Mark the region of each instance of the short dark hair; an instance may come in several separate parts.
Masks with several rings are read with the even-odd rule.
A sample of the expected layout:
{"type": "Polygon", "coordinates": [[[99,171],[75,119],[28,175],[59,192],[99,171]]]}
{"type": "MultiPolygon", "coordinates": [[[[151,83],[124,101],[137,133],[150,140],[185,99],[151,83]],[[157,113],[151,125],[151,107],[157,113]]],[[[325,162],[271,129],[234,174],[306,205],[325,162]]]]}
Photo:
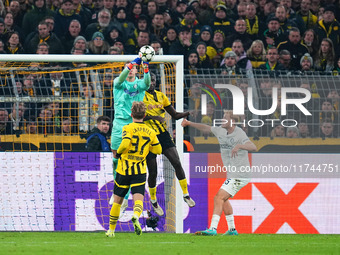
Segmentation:
{"type": "Polygon", "coordinates": [[[111,118],[107,116],[99,116],[97,119],[97,123],[101,123],[99,122],[105,121],[110,123],[111,122],[111,118]]]}

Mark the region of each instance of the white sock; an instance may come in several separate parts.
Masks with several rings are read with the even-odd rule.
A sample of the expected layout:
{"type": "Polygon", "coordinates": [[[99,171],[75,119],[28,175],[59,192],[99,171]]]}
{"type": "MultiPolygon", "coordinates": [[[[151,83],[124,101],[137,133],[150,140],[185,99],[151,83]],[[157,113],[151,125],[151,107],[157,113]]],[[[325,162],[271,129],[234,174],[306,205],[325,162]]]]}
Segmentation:
{"type": "Polygon", "coordinates": [[[211,229],[217,229],[218,223],[219,225],[220,216],[215,214],[212,216],[212,218],[210,228],[211,229]]]}
{"type": "Polygon", "coordinates": [[[228,227],[230,231],[230,229],[235,229],[234,217],[232,213],[231,215],[225,215],[227,223],[228,223],[228,227]]]}

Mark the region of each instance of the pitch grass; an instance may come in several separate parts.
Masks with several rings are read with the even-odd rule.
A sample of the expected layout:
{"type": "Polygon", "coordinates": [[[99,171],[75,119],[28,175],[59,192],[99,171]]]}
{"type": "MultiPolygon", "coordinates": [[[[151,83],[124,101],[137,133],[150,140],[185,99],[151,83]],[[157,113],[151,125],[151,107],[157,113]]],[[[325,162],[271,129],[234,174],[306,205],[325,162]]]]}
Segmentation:
{"type": "Polygon", "coordinates": [[[103,232],[6,232],[0,232],[0,255],[30,254],[35,255],[44,254],[73,255],[96,254],[104,255],[105,254],[134,254],[138,255],[143,254],[192,254],[196,255],[205,254],[229,254],[234,255],[247,254],[340,254],[340,235],[267,235],[245,234],[237,236],[195,236],[191,234],[178,234],[144,233],[140,236],[137,236],[133,233],[116,233],[116,238],[107,238],[103,232]]]}

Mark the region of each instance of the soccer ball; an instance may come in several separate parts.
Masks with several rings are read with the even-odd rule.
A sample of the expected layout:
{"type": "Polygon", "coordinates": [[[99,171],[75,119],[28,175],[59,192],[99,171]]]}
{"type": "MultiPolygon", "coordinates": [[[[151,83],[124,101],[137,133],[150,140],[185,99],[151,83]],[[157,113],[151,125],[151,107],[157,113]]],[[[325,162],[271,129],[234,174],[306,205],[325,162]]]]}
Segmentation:
{"type": "Polygon", "coordinates": [[[139,51],[139,56],[143,62],[148,62],[152,61],[152,60],[155,55],[155,51],[151,46],[147,45],[146,45],[142,47],[141,47],[139,51]]]}

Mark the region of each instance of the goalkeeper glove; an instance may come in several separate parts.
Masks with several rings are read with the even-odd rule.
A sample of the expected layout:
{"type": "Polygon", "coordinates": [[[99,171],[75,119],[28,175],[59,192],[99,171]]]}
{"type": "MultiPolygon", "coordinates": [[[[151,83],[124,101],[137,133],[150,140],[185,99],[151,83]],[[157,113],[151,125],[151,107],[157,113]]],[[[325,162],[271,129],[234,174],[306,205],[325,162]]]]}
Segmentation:
{"type": "Polygon", "coordinates": [[[132,69],[134,65],[140,65],[141,63],[141,58],[137,57],[139,58],[134,59],[132,62],[127,65],[127,67],[130,71],[132,69]]]}
{"type": "Polygon", "coordinates": [[[148,73],[149,71],[149,62],[143,62],[143,65],[144,73],[148,73]]]}

